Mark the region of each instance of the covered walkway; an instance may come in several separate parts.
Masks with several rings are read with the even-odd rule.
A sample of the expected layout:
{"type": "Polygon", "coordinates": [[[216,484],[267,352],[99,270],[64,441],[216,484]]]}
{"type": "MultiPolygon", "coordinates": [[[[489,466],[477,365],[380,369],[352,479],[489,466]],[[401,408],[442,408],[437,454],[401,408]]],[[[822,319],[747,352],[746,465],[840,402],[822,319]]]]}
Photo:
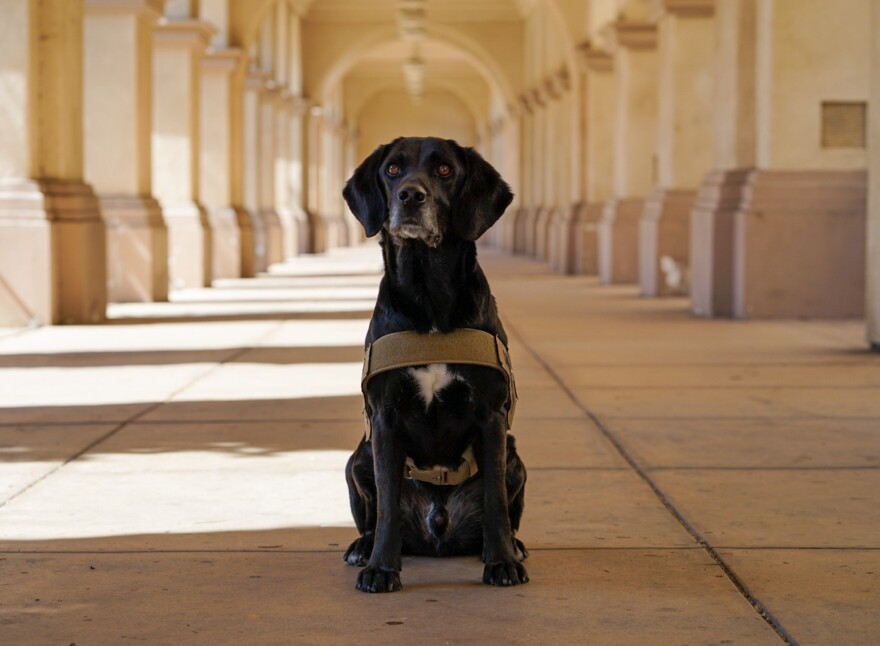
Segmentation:
{"type": "Polygon", "coordinates": [[[863,322],[739,321],[692,318],[682,298],[642,299],[636,285],[599,287],[597,277],[563,277],[533,260],[481,252],[509,330],[521,399],[515,430],[529,473],[522,537],[530,549],[530,584],[509,590],[483,587],[478,559],[404,559],[402,594],[366,596],[354,590],[356,569],[342,564],[342,553],[354,536],[341,469],[362,432],[358,387],[362,342],[381,270],[375,244],[290,260],[255,278],[220,281],[211,290],[181,290],[167,303],[117,305],[107,312],[114,325],[2,330],[0,353],[0,643],[204,643],[615,643],[865,644],[880,636],[880,507],[879,356],[865,350],[863,322]]]}

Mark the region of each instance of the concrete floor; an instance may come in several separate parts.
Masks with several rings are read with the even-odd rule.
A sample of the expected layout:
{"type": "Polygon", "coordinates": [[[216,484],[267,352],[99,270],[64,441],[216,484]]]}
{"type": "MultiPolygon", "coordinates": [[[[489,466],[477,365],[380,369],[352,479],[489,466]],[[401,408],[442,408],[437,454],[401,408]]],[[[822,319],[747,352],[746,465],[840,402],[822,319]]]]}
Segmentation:
{"type": "Polygon", "coordinates": [[[171,304],[113,306],[115,325],[0,331],[0,644],[211,643],[262,644],[433,643],[774,644],[880,644],[880,356],[865,352],[861,322],[739,322],[694,319],[681,299],[643,300],[633,287],[599,287],[594,278],[559,277],[532,261],[481,253],[510,332],[520,397],[515,433],[530,474],[521,536],[531,550],[529,585],[508,589],[483,587],[478,559],[404,559],[403,593],[367,596],[353,589],[357,570],[342,563],[341,553],[354,537],[342,469],[361,433],[359,379],[362,342],[380,273],[375,246],[292,262],[259,279],[220,281],[216,289],[178,292],[171,304]]]}

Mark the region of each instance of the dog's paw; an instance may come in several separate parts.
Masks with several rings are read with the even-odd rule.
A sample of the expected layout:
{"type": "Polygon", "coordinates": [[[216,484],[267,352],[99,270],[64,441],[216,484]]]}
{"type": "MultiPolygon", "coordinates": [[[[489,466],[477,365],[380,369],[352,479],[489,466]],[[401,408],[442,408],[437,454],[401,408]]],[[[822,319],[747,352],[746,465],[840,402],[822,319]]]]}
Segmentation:
{"type": "Polygon", "coordinates": [[[527,559],[529,555],[529,551],[521,540],[514,538],[513,540],[514,548],[517,558],[521,561],[527,559]]]}
{"type": "Polygon", "coordinates": [[[350,565],[357,566],[365,566],[371,555],[373,547],[373,535],[361,536],[352,543],[344,554],[344,561],[350,565]]]}
{"type": "Polygon", "coordinates": [[[529,579],[524,566],[518,561],[497,561],[487,563],[484,569],[483,578],[483,582],[490,585],[499,586],[512,586],[527,583],[529,579]]]}
{"type": "Polygon", "coordinates": [[[369,566],[365,568],[359,573],[357,581],[356,588],[361,591],[374,593],[383,592],[393,592],[402,589],[399,572],[395,570],[388,570],[381,568],[369,566]]]}

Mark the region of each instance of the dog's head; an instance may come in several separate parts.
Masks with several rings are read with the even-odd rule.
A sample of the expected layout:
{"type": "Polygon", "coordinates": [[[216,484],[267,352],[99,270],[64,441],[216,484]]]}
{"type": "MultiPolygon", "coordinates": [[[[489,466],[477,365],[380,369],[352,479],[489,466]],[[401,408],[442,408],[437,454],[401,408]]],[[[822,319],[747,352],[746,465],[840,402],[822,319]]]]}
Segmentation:
{"type": "Polygon", "coordinates": [[[386,145],[379,146],[355,171],[344,188],[343,195],[352,212],[363,226],[368,236],[373,236],[385,227],[390,235],[399,239],[416,239],[436,248],[450,233],[466,240],[476,240],[501,216],[514,197],[512,192],[496,170],[473,149],[461,147],[453,141],[436,138],[399,138],[386,145]]]}

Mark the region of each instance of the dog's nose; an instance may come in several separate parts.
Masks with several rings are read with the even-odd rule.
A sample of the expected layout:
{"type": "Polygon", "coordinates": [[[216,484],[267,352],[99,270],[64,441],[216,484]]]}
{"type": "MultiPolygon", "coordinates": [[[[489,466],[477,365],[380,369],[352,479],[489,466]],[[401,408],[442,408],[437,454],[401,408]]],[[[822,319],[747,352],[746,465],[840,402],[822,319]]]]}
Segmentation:
{"type": "Polygon", "coordinates": [[[398,193],[398,197],[401,203],[405,205],[412,201],[418,204],[420,204],[424,202],[426,198],[426,192],[421,187],[413,186],[401,189],[398,193]]]}

